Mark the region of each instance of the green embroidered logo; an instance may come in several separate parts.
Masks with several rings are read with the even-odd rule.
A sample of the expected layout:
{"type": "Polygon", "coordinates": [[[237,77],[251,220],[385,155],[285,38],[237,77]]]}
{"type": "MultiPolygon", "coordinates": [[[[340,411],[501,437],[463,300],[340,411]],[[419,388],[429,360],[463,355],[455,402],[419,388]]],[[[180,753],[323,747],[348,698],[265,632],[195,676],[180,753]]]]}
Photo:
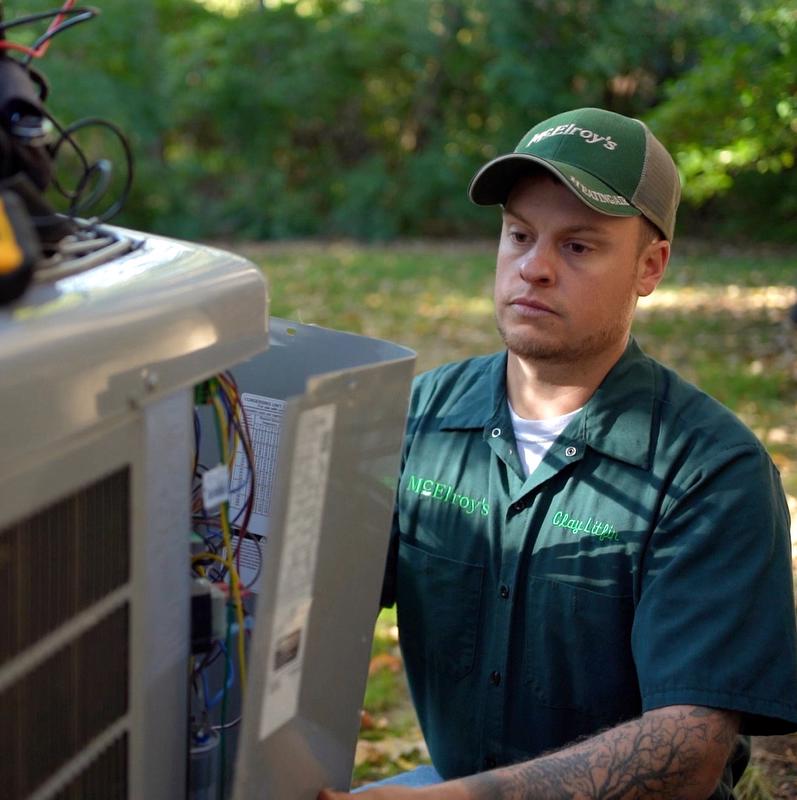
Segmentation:
{"type": "Polygon", "coordinates": [[[486,498],[477,499],[457,492],[454,486],[431,479],[426,479],[410,474],[406,490],[414,493],[422,497],[426,497],[436,501],[451,504],[461,509],[467,514],[473,514],[478,512],[485,517],[489,514],[489,505],[486,498]]]}
{"type": "Polygon", "coordinates": [[[602,541],[621,541],[615,528],[611,523],[603,521],[590,517],[586,520],[578,519],[570,516],[567,512],[558,511],[553,515],[552,522],[553,526],[569,530],[574,535],[585,535],[594,536],[602,541]]]}

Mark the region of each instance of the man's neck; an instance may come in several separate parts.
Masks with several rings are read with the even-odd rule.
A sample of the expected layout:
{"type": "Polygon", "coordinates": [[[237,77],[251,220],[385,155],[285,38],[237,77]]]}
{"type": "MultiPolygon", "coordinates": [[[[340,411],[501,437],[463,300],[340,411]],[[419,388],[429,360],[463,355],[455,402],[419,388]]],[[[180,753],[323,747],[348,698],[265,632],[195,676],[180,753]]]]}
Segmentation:
{"type": "Polygon", "coordinates": [[[507,362],[507,389],[509,401],[517,415],[527,419],[546,419],[567,414],[584,406],[625,350],[625,342],[623,346],[577,362],[562,363],[550,360],[538,361],[523,358],[509,351],[507,362]]]}

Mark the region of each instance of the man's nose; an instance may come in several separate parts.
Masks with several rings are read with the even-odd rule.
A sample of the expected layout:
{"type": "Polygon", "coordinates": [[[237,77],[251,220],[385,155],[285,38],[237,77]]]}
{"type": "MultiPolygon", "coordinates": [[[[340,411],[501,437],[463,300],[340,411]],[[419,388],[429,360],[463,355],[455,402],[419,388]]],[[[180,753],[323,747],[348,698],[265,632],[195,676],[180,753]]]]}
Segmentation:
{"type": "Polygon", "coordinates": [[[538,241],[520,259],[519,271],[523,280],[529,283],[547,285],[554,283],[556,277],[554,252],[544,242],[538,241]]]}

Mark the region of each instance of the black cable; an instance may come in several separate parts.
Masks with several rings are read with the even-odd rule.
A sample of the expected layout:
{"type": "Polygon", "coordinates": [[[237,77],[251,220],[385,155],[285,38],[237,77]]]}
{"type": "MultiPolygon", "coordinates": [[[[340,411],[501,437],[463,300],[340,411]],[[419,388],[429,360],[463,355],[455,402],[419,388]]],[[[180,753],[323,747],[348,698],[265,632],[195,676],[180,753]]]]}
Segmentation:
{"type": "Polygon", "coordinates": [[[60,135],[58,140],[48,148],[52,159],[55,160],[63,143],[68,142],[83,165],[83,174],[79,180],[75,191],[65,190],[54,175],[52,182],[55,189],[70,202],[69,216],[78,216],[99,199],[98,191],[93,191],[89,198],[80,198],[93,172],[98,170],[99,161],[89,164],[84,152],[72,135],[78,131],[91,126],[108,128],[117,138],[123,148],[127,170],[125,182],[119,197],[103,214],[97,216],[97,222],[105,222],[117,214],[123,207],[130,193],[133,181],[133,155],[126,137],[119,127],[107,120],[95,117],[88,117],[64,128],[50,113],[45,111],[47,118],[54,124],[60,135]]]}
{"type": "Polygon", "coordinates": [[[196,477],[199,464],[199,452],[201,441],[201,424],[196,406],[193,410],[194,440],[195,450],[192,473],[194,477],[196,477]]]}
{"type": "MultiPolygon", "coordinates": [[[[94,7],[74,7],[70,9],[59,8],[41,12],[31,13],[7,22],[4,21],[0,22],[0,33],[5,33],[6,30],[26,24],[56,17],[60,15],[72,15],[90,12],[95,16],[101,14],[100,10],[94,7]]],[[[0,3],[0,10],[2,6],[0,3]]],[[[37,49],[33,47],[30,49],[37,49]]]]}
{"type": "MultiPolygon", "coordinates": [[[[30,49],[36,51],[44,44],[62,31],[93,18],[99,14],[99,9],[89,7],[78,11],[73,8],[66,11],[59,10],[55,15],[69,13],[71,18],[66,20],[53,29],[48,31],[36,40],[30,49]]],[[[33,54],[28,54],[20,61],[24,66],[28,66],[33,58],[33,54]]]]}
{"type": "MultiPolygon", "coordinates": [[[[47,146],[52,160],[54,160],[58,150],[63,142],[66,141],[70,144],[83,165],[84,172],[89,169],[89,165],[84,153],[80,147],[70,135],[68,129],[64,129],[55,117],[43,108],[42,111],[46,118],[54,125],[60,136],[54,145],[47,146]]],[[[55,175],[53,175],[51,180],[54,188],[64,197],[71,202],[76,197],[75,193],[69,192],[61,187],[55,175]]]]}

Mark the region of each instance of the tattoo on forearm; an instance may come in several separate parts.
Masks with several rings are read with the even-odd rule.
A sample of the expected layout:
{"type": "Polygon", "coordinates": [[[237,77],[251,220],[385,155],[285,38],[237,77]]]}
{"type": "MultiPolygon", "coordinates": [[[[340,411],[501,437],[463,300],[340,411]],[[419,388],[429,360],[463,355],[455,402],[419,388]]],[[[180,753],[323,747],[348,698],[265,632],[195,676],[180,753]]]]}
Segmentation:
{"type": "Polygon", "coordinates": [[[528,762],[470,777],[466,781],[473,800],[632,800],[647,798],[683,798],[699,783],[698,772],[705,764],[707,749],[715,752],[720,761],[727,757],[736,739],[736,721],[734,716],[721,711],[698,707],[671,707],[611,729],[573,746],[528,762]]]}

